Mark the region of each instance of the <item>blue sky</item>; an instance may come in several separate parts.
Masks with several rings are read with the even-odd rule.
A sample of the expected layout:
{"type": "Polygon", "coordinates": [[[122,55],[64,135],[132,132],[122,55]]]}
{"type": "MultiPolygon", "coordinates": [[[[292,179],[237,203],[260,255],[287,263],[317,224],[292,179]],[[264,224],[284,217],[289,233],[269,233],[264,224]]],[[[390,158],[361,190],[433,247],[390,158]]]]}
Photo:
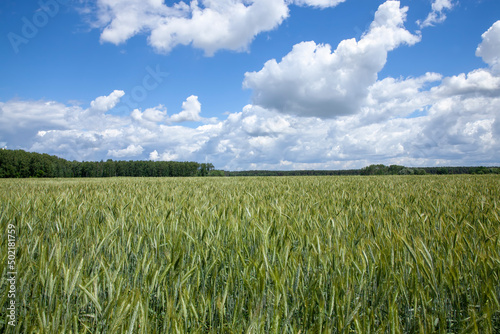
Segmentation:
{"type": "Polygon", "coordinates": [[[71,160],[179,160],[210,161],[218,168],[227,170],[262,169],[330,169],[359,168],[372,163],[397,164],[412,166],[466,165],[499,165],[500,150],[500,2],[496,0],[421,0],[383,1],[361,0],[209,0],[188,2],[153,0],[55,0],[24,2],[7,0],[0,3],[0,146],[52,154],[71,160]]]}

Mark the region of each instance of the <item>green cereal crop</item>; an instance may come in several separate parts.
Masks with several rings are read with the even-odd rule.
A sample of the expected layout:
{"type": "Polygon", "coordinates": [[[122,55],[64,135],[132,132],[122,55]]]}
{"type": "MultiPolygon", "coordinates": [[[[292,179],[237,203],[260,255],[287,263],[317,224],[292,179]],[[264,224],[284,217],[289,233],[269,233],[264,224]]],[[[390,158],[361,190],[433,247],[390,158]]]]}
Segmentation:
{"type": "Polygon", "coordinates": [[[16,327],[8,325],[5,311],[9,302],[7,291],[7,237],[1,239],[0,332],[7,333],[500,333],[500,177],[493,175],[477,176],[304,177],[50,179],[0,180],[0,224],[5,237],[8,224],[16,225],[16,308],[16,327]]]}

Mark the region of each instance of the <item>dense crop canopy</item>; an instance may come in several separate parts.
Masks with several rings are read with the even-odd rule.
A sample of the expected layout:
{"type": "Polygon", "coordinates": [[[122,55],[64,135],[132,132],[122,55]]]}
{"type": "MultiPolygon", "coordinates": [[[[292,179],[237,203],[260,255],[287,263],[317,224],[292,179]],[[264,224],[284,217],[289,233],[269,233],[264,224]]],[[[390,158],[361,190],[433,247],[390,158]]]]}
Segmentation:
{"type": "MultiPolygon", "coordinates": [[[[8,224],[15,224],[17,233],[17,329],[9,327],[2,316],[0,332],[97,333],[410,333],[498,333],[500,329],[500,177],[489,176],[429,176],[329,177],[141,179],[123,178],[74,180],[0,180],[0,227],[6,232],[8,224]]],[[[0,240],[2,279],[0,305],[7,305],[7,238],[0,240]]]]}

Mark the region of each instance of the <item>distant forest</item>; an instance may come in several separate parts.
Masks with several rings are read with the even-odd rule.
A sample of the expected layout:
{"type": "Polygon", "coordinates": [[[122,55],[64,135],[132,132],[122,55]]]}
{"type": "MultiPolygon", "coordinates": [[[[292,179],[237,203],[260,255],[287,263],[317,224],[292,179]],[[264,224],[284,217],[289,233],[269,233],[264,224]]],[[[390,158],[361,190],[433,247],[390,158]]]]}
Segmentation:
{"type": "Polygon", "coordinates": [[[14,150],[0,149],[0,178],[20,178],[39,177],[43,178],[62,177],[110,177],[119,176],[142,177],[179,177],[202,176],[282,176],[305,175],[415,175],[438,174],[500,174],[500,167],[429,167],[415,168],[396,165],[385,166],[381,164],[368,166],[361,169],[339,170],[305,170],[283,171],[265,171],[261,170],[247,171],[229,171],[215,170],[212,163],[183,162],[169,161],[114,161],[110,159],[105,161],[69,161],[52,155],[29,152],[22,150],[14,150]]]}
{"type": "Polygon", "coordinates": [[[96,162],[86,161],[82,162],[74,161],[69,161],[52,155],[27,152],[22,150],[14,150],[0,149],[0,178],[18,178],[41,177],[49,178],[54,177],[104,177],[125,176],[138,177],[178,177],[201,176],[223,176],[225,172],[214,170],[213,164],[209,163],[162,161],[115,161],[111,160],[96,162]]]}
{"type": "Polygon", "coordinates": [[[417,168],[398,165],[394,165],[386,166],[382,164],[374,164],[360,169],[338,170],[304,170],[282,171],[269,171],[257,170],[247,171],[225,172],[225,176],[281,176],[304,175],[416,175],[439,174],[500,174],[500,167],[421,167],[417,168]]]}

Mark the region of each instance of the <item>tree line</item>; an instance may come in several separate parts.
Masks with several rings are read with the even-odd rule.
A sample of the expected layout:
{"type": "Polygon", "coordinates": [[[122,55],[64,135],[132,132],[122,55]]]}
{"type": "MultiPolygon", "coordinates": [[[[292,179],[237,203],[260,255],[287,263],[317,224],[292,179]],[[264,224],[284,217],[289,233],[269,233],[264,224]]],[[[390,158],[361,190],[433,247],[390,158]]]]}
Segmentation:
{"type": "Polygon", "coordinates": [[[59,177],[110,177],[119,176],[142,177],[179,177],[202,176],[292,176],[315,175],[405,175],[448,174],[500,174],[500,167],[421,167],[417,168],[398,165],[386,166],[382,164],[373,164],[360,169],[338,170],[303,170],[281,171],[252,170],[248,171],[229,171],[215,170],[213,164],[208,163],[166,161],[115,161],[110,159],[106,161],[69,161],[52,155],[16,150],[0,149],[0,178],[59,177]]]}
{"type": "Polygon", "coordinates": [[[166,161],[114,161],[110,159],[106,161],[70,161],[51,155],[32,152],[27,152],[23,150],[14,150],[0,149],[0,178],[58,177],[107,177],[120,176],[143,177],[178,177],[201,176],[211,176],[224,175],[223,171],[214,170],[213,164],[208,163],[166,161]]]}
{"type": "Polygon", "coordinates": [[[302,170],[280,171],[258,170],[225,172],[225,176],[291,176],[314,175],[400,175],[424,175],[431,174],[435,175],[448,174],[500,174],[500,167],[442,167],[421,167],[417,168],[413,167],[407,167],[399,165],[392,165],[388,166],[381,164],[373,164],[360,169],[338,170],[302,170]]]}
{"type": "Polygon", "coordinates": [[[422,175],[431,174],[435,175],[458,174],[500,174],[500,167],[469,166],[447,167],[407,167],[399,165],[394,165],[386,166],[382,164],[375,164],[362,168],[360,171],[360,175],[422,175]]]}

